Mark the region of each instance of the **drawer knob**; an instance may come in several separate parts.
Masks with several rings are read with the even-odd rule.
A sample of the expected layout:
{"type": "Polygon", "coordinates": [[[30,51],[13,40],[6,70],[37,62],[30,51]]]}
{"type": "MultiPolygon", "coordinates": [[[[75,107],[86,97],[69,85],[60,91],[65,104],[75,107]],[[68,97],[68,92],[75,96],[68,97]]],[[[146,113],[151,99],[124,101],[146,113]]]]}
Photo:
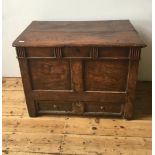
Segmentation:
{"type": "Polygon", "coordinates": [[[80,107],[81,105],[80,101],[79,103],[78,101],[76,104],[77,107],[80,107]]]}
{"type": "Polygon", "coordinates": [[[57,104],[56,106],[54,103],[53,108],[57,108],[57,104]]]}
{"type": "Polygon", "coordinates": [[[106,108],[104,106],[100,106],[100,109],[103,110],[106,108]]]}

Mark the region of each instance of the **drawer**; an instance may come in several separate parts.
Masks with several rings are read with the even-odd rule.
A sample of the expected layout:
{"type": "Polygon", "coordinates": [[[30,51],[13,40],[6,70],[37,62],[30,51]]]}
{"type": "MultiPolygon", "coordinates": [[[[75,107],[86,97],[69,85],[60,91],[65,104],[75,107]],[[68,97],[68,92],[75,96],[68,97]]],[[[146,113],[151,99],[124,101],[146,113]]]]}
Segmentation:
{"type": "Polygon", "coordinates": [[[72,110],[72,104],[71,102],[59,101],[36,101],[36,106],[38,110],[38,112],[43,113],[59,112],[71,112],[72,110]]]}
{"type": "Polygon", "coordinates": [[[84,115],[99,114],[119,114],[121,115],[124,107],[123,108],[123,103],[114,103],[98,102],[94,102],[90,101],[86,102],[80,102],[72,101],[74,102],[62,101],[37,101],[36,104],[37,110],[38,108],[38,113],[51,113],[74,114],[80,114],[84,115]]]}
{"type": "Polygon", "coordinates": [[[60,113],[67,114],[65,113],[72,114],[83,114],[84,112],[84,103],[79,103],[75,101],[71,102],[65,101],[57,101],[51,100],[53,101],[36,101],[36,105],[38,113],[58,113],[62,114],[60,113]]]}
{"type": "Polygon", "coordinates": [[[123,109],[123,104],[119,103],[115,103],[99,102],[88,102],[86,103],[85,101],[84,105],[85,103],[85,113],[97,113],[95,114],[99,113],[112,114],[121,114],[123,109]]]}

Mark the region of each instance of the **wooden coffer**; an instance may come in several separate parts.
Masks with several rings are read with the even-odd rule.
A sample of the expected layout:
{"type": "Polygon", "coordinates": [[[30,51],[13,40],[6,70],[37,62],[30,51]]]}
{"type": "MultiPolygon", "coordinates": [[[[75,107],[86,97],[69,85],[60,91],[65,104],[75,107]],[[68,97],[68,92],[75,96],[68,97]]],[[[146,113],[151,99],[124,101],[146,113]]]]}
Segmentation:
{"type": "Polygon", "coordinates": [[[20,67],[26,100],[28,111],[30,116],[33,117],[43,114],[67,114],[90,115],[120,115],[127,119],[132,119],[134,107],[134,97],[137,77],[138,63],[140,58],[141,48],[146,46],[140,38],[131,24],[128,20],[116,20],[112,21],[52,21],[33,21],[19,37],[14,41],[13,45],[16,49],[20,67]]]}

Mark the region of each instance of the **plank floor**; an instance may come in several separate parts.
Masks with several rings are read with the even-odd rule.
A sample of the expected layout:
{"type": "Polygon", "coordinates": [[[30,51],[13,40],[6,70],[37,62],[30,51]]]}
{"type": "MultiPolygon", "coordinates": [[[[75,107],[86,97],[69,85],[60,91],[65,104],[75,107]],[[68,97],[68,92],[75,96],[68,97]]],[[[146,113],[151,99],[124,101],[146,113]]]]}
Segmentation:
{"type": "Polygon", "coordinates": [[[3,78],[3,124],[3,154],[16,155],[37,155],[50,154],[57,155],[61,154],[66,155],[74,155],[72,154],[81,155],[151,155],[152,149],[152,116],[151,118],[152,104],[151,98],[152,93],[151,82],[138,82],[137,89],[136,99],[135,104],[135,116],[134,120],[128,121],[124,120],[121,118],[111,118],[107,117],[101,118],[97,118],[93,117],[89,118],[84,117],[52,116],[44,116],[33,118],[29,118],[26,107],[21,78],[3,78]]]}

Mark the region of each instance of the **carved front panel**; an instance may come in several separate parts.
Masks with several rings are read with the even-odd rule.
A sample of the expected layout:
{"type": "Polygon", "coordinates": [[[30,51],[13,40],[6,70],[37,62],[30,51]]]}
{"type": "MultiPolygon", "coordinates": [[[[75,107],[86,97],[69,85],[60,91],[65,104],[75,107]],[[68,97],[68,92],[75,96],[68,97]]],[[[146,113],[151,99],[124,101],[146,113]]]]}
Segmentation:
{"type": "Polygon", "coordinates": [[[17,54],[19,58],[27,58],[29,66],[30,71],[30,75],[32,80],[31,84],[33,89],[52,90],[72,90],[77,92],[80,91],[125,91],[126,87],[129,59],[137,59],[140,55],[138,49],[134,48],[128,49],[130,48],[124,48],[116,47],[118,48],[110,47],[45,47],[47,48],[41,47],[42,48],[36,47],[31,47],[26,49],[22,48],[17,49],[17,54]]]}

